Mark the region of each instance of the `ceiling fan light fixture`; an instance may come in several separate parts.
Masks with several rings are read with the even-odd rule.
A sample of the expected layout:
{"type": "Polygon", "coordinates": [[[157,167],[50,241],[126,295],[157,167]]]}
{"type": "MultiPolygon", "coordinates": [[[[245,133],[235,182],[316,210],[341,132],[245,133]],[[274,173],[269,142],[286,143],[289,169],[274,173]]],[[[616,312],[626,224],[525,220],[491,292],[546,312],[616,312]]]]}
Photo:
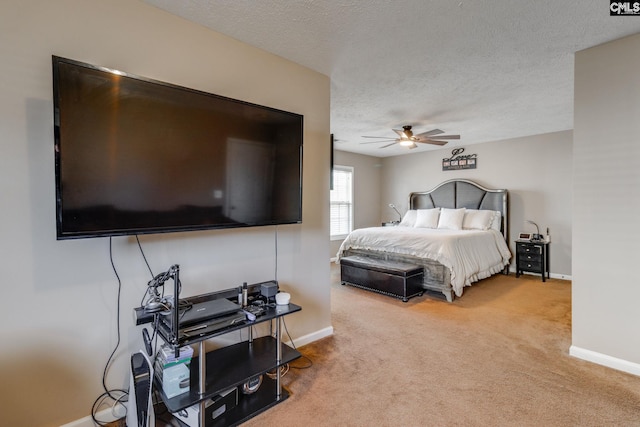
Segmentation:
{"type": "MultiPolygon", "coordinates": [[[[363,138],[369,138],[377,139],[379,140],[374,142],[391,142],[378,148],[386,148],[396,144],[400,145],[409,149],[413,149],[418,147],[418,144],[428,144],[440,146],[446,145],[448,143],[447,139],[460,139],[460,135],[444,135],[444,131],[438,129],[434,129],[414,135],[411,125],[402,126],[403,130],[395,129],[391,130],[396,133],[397,138],[393,139],[387,139],[387,137],[373,136],[363,136],[363,138]],[[438,138],[433,140],[432,137],[438,138]]],[[[368,144],[373,142],[362,142],[361,144],[368,144]]]]}
{"type": "Polygon", "coordinates": [[[413,140],[407,139],[403,139],[401,140],[400,140],[399,144],[403,146],[410,147],[413,145],[415,145],[413,140]]]}

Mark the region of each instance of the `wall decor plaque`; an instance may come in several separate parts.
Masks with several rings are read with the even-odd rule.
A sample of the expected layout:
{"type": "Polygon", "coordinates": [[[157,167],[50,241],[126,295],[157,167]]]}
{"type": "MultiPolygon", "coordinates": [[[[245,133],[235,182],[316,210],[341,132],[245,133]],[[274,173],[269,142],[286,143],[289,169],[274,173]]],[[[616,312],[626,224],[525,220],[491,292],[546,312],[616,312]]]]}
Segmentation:
{"type": "Polygon", "coordinates": [[[471,154],[467,155],[461,154],[466,150],[463,148],[456,148],[452,150],[452,154],[450,158],[444,158],[442,161],[442,170],[445,171],[451,170],[472,169],[476,169],[477,165],[477,154],[471,154]]]}

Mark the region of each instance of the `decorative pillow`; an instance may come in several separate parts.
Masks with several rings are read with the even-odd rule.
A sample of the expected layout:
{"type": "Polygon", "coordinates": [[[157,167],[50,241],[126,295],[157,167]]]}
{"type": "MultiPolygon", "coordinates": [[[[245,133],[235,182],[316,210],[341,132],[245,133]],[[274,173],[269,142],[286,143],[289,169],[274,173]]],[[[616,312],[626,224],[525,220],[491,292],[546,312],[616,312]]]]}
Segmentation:
{"type": "Polygon", "coordinates": [[[495,211],[494,210],[495,214],[491,223],[490,228],[495,230],[499,232],[501,231],[502,221],[502,215],[500,211],[495,211]]]}
{"type": "Polygon", "coordinates": [[[463,220],[466,209],[465,208],[455,209],[442,208],[441,210],[437,228],[440,229],[447,229],[458,230],[462,229],[463,220]]]}
{"type": "Polygon", "coordinates": [[[482,230],[488,230],[491,225],[497,211],[487,210],[483,210],[467,209],[464,216],[462,228],[467,230],[471,229],[482,230]]]}
{"type": "Polygon", "coordinates": [[[400,223],[399,222],[399,226],[413,227],[416,221],[416,210],[408,210],[405,214],[400,223]]]}
{"type": "Polygon", "coordinates": [[[415,222],[414,227],[425,228],[437,228],[440,212],[440,208],[435,208],[431,209],[418,209],[415,222]]]}

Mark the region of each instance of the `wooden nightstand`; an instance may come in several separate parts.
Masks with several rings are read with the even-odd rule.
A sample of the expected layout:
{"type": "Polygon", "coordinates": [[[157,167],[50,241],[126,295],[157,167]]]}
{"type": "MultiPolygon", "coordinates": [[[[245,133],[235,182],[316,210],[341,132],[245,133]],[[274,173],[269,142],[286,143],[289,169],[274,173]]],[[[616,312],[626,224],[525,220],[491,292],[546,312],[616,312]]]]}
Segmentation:
{"type": "Polygon", "coordinates": [[[550,278],[549,259],[549,242],[539,241],[530,241],[516,240],[516,277],[518,277],[525,271],[540,274],[544,283],[546,278],[550,278]]]}

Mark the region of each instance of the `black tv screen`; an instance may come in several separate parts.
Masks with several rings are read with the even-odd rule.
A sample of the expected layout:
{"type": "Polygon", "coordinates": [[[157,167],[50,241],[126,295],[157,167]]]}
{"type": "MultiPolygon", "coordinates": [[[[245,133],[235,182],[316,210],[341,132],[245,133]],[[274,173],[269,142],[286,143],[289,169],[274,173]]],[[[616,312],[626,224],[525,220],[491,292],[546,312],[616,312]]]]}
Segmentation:
{"type": "Polygon", "coordinates": [[[297,223],[302,222],[302,170],[303,116],[174,85],[64,58],[53,56],[53,75],[57,238],[62,239],[297,223]]]}

